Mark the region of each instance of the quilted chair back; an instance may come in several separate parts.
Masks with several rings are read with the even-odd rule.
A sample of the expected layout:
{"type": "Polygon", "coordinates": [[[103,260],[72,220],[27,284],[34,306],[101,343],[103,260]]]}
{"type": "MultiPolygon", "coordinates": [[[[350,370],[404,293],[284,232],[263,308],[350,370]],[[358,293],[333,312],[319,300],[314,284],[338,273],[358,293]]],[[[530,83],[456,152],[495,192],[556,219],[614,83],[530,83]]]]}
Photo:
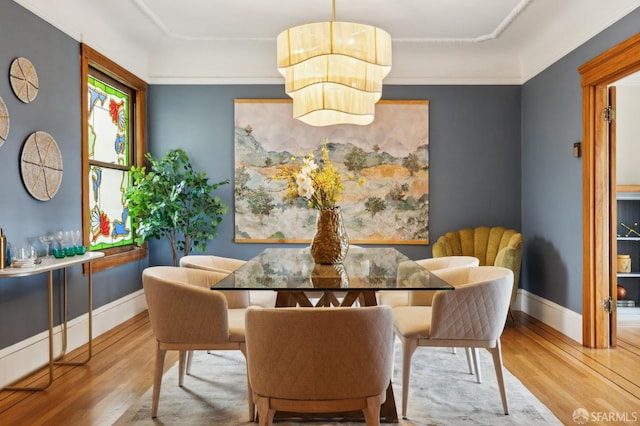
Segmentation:
{"type": "MultiPolygon", "coordinates": [[[[246,263],[246,261],[237,259],[211,255],[188,255],[180,258],[180,267],[204,270],[219,274],[223,274],[222,279],[246,263]]],[[[249,292],[237,290],[222,290],[221,292],[225,295],[230,309],[236,309],[249,307],[250,302],[250,297],[249,292]]]]}
{"type": "Polygon", "coordinates": [[[226,298],[221,292],[210,290],[211,286],[221,279],[220,274],[199,270],[167,266],[156,266],[147,268],[143,271],[142,278],[145,297],[147,302],[151,326],[157,340],[162,343],[182,345],[180,349],[189,349],[189,345],[197,346],[204,343],[225,342],[229,340],[229,330],[227,312],[228,307],[226,298]]]}
{"type": "Polygon", "coordinates": [[[432,271],[443,269],[473,266],[479,266],[479,259],[472,256],[449,256],[447,257],[437,257],[417,260],[416,262],[427,270],[432,271]]]}
{"type": "Polygon", "coordinates": [[[513,285],[513,272],[507,268],[490,266],[474,267],[442,270],[434,272],[456,288],[452,291],[437,291],[432,301],[430,339],[483,341],[490,342],[490,347],[496,344],[503,331],[510,303],[511,290],[513,285]]]}
{"type": "Polygon", "coordinates": [[[254,393],[263,397],[305,401],[338,400],[369,397],[385,393],[390,382],[393,339],[391,309],[385,305],[359,308],[299,308],[251,309],[246,312],[246,337],[249,380],[254,393]]]}
{"type": "MultiPolygon", "coordinates": [[[[415,262],[417,263],[429,271],[433,272],[444,269],[466,267],[472,267],[479,266],[479,259],[471,256],[446,256],[444,257],[430,258],[418,260],[415,262]]],[[[414,306],[431,306],[433,296],[435,295],[435,291],[423,290],[419,291],[409,291],[408,304],[414,306]]],[[[411,285],[412,276],[409,279],[409,285],[411,285]]]]}
{"type": "Polygon", "coordinates": [[[228,272],[234,271],[245,264],[246,261],[238,259],[212,255],[188,255],[180,258],[180,266],[213,271],[228,272]]]}
{"type": "Polygon", "coordinates": [[[519,282],[522,254],[522,234],[518,231],[500,226],[494,227],[481,226],[474,228],[469,228],[448,232],[437,239],[432,248],[433,257],[456,256],[472,256],[478,258],[480,266],[498,266],[510,269],[515,277],[510,300],[512,304],[515,300],[516,294],[519,282]]]}

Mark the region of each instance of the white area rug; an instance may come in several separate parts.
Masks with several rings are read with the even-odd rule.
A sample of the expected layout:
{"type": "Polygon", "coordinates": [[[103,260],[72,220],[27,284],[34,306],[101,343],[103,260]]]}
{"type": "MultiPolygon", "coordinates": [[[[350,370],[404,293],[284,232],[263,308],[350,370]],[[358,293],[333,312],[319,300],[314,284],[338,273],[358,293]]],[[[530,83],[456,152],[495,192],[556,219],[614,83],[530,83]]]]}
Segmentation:
{"type": "MultiPolygon", "coordinates": [[[[458,350],[456,354],[445,348],[417,348],[413,358],[407,420],[401,419],[401,373],[400,348],[397,344],[393,387],[400,425],[561,425],[560,421],[505,368],[504,373],[510,412],[506,417],[503,413],[500,396],[490,354],[484,350],[480,351],[482,383],[477,385],[474,376],[468,374],[466,358],[463,350],[458,350]]],[[[177,385],[177,364],[165,374],[161,391],[158,416],[155,420],[151,418],[151,388],[115,423],[119,426],[130,425],[249,425],[246,395],[246,367],[244,358],[239,351],[222,351],[209,354],[200,350],[194,357],[191,376],[186,376],[183,389],[177,385]]],[[[339,423],[315,422],[312,424],[348,424],[361,426],[365,423],[339,423]]],[[[289,425],[298,424],[289,421],[279,421],[277,425],[289,425]]]]}

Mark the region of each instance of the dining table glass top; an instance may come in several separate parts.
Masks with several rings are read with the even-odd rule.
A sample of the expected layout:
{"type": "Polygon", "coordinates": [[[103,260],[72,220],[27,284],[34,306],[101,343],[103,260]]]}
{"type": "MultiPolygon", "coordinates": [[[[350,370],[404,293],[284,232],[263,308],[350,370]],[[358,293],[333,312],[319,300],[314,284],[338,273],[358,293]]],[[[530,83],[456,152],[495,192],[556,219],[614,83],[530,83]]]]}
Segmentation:
{"type": "Polygon", "coordinates": [[[308,247],[302,248],[268,248],[212,287],[214,289],[283,290],[307,289],[328,290],[342,289],[349,290],[447,290],[454,289],[451,285],[434,275],[394,248],[372,248],[351,246],[343,264],[327,265],[315,264],[308,247]]]}

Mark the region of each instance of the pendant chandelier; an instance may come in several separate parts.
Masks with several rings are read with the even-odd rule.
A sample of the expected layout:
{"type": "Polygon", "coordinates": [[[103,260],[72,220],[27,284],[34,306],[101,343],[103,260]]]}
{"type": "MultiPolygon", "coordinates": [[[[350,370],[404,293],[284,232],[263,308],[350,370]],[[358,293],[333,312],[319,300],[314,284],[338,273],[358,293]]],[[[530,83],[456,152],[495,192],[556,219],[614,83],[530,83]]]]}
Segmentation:
{"type": "Polygon", "coordinates": [[[293,117],[307,124],[315,126],[325,126],[337,124],[347,124],[368,125],[374,120],[375,104],[382,96],[382,81],[388,74],[391,68],[391,37],[386,31],[369,25],[335,21],[335,0],[333,0],[332,21],[305,24],[287,29],[277,36],[277,56],[278,70],[285,78],[285,91],[293,100],[293,117]]]}

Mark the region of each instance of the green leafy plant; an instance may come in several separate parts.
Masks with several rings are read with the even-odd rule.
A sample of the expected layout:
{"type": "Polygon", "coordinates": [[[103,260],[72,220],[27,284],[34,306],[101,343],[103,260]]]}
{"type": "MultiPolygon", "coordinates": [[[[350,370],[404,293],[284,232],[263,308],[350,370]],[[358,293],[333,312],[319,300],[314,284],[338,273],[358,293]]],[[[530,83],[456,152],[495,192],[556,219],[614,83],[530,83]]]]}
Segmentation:
{"type": "Polygon", "coordinates": [[[161,160],[155,159],[149,152],[145,155],[150,167],[132,167],[130,175],[133,183],[125,193],[131,218],[136,232],[136,244],[141,244],[153,238],[158,239],[166,237],[171,247],[174,266],[178,265],[178,252],[187,255],[194,248],[200,251],[206,250],[208,242],[218,235],[218,226],[228,209],[225,203],[211,193],[220,186],[229,183],[229,180],[211,184],[205,173],[194,171],[185,150],[175,149],[167,152],[161,160]]]}

